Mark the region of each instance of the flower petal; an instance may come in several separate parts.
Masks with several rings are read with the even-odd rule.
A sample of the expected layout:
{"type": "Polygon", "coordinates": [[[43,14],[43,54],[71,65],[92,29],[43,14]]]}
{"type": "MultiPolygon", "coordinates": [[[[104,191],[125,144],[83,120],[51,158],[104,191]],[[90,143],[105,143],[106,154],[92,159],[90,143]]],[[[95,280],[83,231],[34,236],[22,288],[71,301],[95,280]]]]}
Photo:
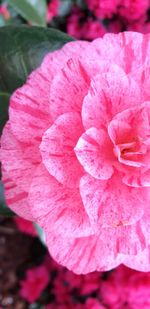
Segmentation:
{"type": "Polygon", "coordinates": [[[110,140],[106,131],[102,129],[90,128],[84,133],[82,135],[79,139],[74,149],[77,157],[79,161],[82,165],[86,172],[87,172],[91,175],[97,179],[107,179],[111,177],[113,173],[113,169],[112,165],[114,158],[113,149],[113,145],[110,140]]]}
{"type": "Polygon", "coordinates": [[[70,112],[80,112],[81,110],[83,99],[84,97],[87,93],[90,82],[90,79],[84,67],[80,61],[78,60],[74,61],[76,60],[69,59],[65,65],[56,76],[53,80],[52,85],[51,83],[50,102],[50,108],[51,114],[54,120],[59,116],[65,113],[70,112]]]}
{"type": "Polygon", "coordinates": [[[90,272],[97,271],[107,271],[113,268],[118,266],[122,261],[119,255],[115,255],[115,254],[110,242],[108,245],[100,240],[99,235],[86,237],[77,238],[67,237],[66,238],[57,234],[47,231],[46,234],[47,243],[49,251],[52,256],[56,261],[74,272],[78,274],[86,274],[90,272]]]}
{"type": "Polygon", "coordinates": [[[150,246],[149,246],[142,251],[143,252],[138,252],[138,254],[133,256],[126,256],[126,258],[124,260],[123,264],[130,268],[135,270],[147,272],[150,271],[150,246]]]}
{"type": "Polygon", "coordinates": [[[13,134],[11,129],[10,122],[7,122],[3,131],[3,136],[2,134],[1,140],[0,159],[5,169],[8,173],[10,178],[12,179],[15,184],[19,186],[22,190],[28,192],[32,179],[32,177],[36,168],[41,161],[41,159],[38,148],[36,143],[34,144],[30,144],[22,143],[18,141],[17,140],[13,134]]]}
{"type": "Polygon", "coordinates": [[[5,197],[7,205],[9,206],[12,211],[13,211],[18,215],[24,218],[24,219],[34,221],[34,217],[31,213],[29,204],[28,203],[28,193],[24,191],[9,178],[9,174],[7,171],[3,170],[3,175],[2,180],[4,185],[5,193],[5,197]]]}
{"type": "Polygon", "coordinates": [[[129,187],[123,184],[120,177],[114,176],[109,180],[105,181],[95,179],[88,175],[82,177],[80,184],[80,190],[84,206],[89,216],[91,222],[96,223],[98,227],[113,227],[124,226],[136,223],[139,219],[143,216],[145,209],[149,207],[149,196],[147,188],[142,188],[140,189],[129,187]]]}
{"type": "Polygon", "coordinates": [[[100,128],[104,125],[106,127],[110,120],[112,120],[113,116],[129,107],[129,101],[130,103],[130,107],[134,106],[138,106],[141,102],[141,98],[140,89],[134,80],[128,77],[122,69],[116,65],[110,65],[108,69],[99,75],[97,75],[92,79],[90,87],[88,93],[85,97],[83,103],[82,110],[82,114],[83,124],[86,129],[93,127],[100,128]]]}
{"type": "Polygon", "coordinates": [[[36,220],[44,229],[50,233],[54,231],[61,235],[72,237],[77,236],[86,236],[92,233],[92,231],[89,219],[84,209],[80,195],[78,190],[66,188],[61,184],[55,180],[56,179],[49,174],[42,164],[37,170],[35,175],[30,189],[29,198],[29,203],[30,203],[33,215],[36,216],[36,220]]]}
{"type": "Polygon", "coordinates": [[[24,142],[30,143],[35,141],[36,142],[40,140],[43,133],[50,125],[52,122],[49,110],[49,101],[50,81],[49,76],[44,76],[40,68],[31,73],[27,80],[25,85],[15,91],[10,100],[9,116],[12,130],[14,135],[19,141],[24,142]]]}
{"type": "Polygon", "coordinates": [[[59,117],[51,127],[44,133],[42,141],[40,148],[43,162],[49,173],[53,176],[60,182],[68,187],[78,186],[80,178],[83,174],[83,168],[79,163],[76,157],[73,149],[80,135],[82,134],[83,130],[81,119],[78,113],[66,113],[59,117]]]}

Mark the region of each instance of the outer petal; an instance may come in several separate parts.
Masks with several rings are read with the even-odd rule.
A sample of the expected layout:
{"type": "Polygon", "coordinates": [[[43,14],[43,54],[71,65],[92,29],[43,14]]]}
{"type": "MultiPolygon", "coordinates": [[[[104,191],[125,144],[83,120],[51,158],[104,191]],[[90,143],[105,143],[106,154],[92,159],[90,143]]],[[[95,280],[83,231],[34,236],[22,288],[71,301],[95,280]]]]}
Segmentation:
{"type": "Polygon", "coordinates": [[[78,274],[86,274],[90,272],[97,271],[106,271],[118,266],[122,261],[120,256],[115,254],[110,242],[109,246],[101,241],[98,235],[97,236],[93,236],[78,238],[72,238],[70,237],[66,238],[57,234],[52,233],[49,231],[46,232],[47,243],[50,253],[56,261],[74,272],[78,274]]]}
{"type": "Polygon", "coordinates": [[[105,181],[97,180],[93,178],[88,175],[82,177],[80,185],[80,190],[84,206],[89,216],[92,223],[96,223],[98,226],[105,227],[115,227],[127,225],[134,224],[143,216],[144,212],[149,206],[149,196],[148,189],[144,188],[138,189],[129,187],[123,184],[120,177],[114,176],[109,180],[105,181]]]}
{"type": "Polygon", "coordinates": [[[133,256],[127,256],[124,260],[123,264],[131,268],[136,270],[141,271],[147,272],[150,271],[150,246],[149,246],[141,252],[140,251],[137,255],[133,256]]]}
{"type": "Polygon", "coordinates": [[[24,191],[12,181],[9,177],[9,173],[4,170],[3,171],[3,175],[2,180],[4,185],[5,191],[5,196],[7,205],[11,208],[11,210],[15,212],[17,214],[25,219],[29,220],[34,221],[34,217],[31,213],[29,204],[28,203],[28,193],[24,191]]]}
{"type": "Polygon", "coordinates": [[[30,142],[34,139],[39,141],[44,131],[50,126],[52,122],[49,109],[49,99],[51,83],[52,80],[58,71],[58,70],[62,68],[67,61],[72,56],[81,54],[89,43],[85,42],[70,42],[61,49],[52,53],[49,53],[44,59],[41,65],[41,67],[32,72],[27,79],[26,84],[19,89],[15,91],[11,98],[10,103],[9,117],[10,119],[13,132],[17,138],[22,142],[30,142]]]}
{"type": "Polygon", "coordinates": [[[44,131],[49,127],[52,122],[49,110],[49,103],[50,81],[49,76],[44,76],[41,69],[39,68],[33,72],[28,78],[25,85],[15,91],[10,100],[9,116],[12,129],[13,133],[17,139],[23,142],[31,143],[31,141],[35,142],[40,141],[42,135],[44,131]]]}
{"type": "Polygon", "coordinates": [[[136,71],[140,66],[147,65],[150,61],[150,34],[144,35],[142,33],[132,32],[127,31],[118,34],[106,33],[102,39],[97,39],[92,42],[91,47],[90,44],[86,50],[85,57],[89,54],[91,49],[92,51],[91,53],[94,59],[99,55],[99,58],[106,59],[111,63],[115,63],[120,66],[124,69],[127,74],[132,71],[136,71]]]}
{"type": "Polygon", "coordinates": [[[141,103],[141,98],[140,89],[134,80],[128,77],[122,69],[116,65],[110,65],[109,69],[101,74],[96,76],[92,79],[90,88],[88,93],[84,100],[82,110],[82,114],[83,124],[86,129],[93,127],[99,128],[108,124],[116,114],[132,106],[139,106],[141,103]]]}
{"type": "Polygon", "coordinates": [[[65,65],[56,76],[53,81],[51,85],[50,100],[50,109],[53,120],[54,120],[59,116],[62,114],[69,112],[80,112],[81,110],[82,105],[84,96],[87,94],[88,89],[90,82],[90,78],[81,62],[79,60],[69,59],[65,65]]]}
{"type": "Polygon", "coordinates": [[[83,174],[83,168],[79,163],[76,157],[73,149],[79,137],[82,133],[83,129],[80,117],[78,113],[66,113],[59,117],[51,127],[47,130],[43,136],[42,142],[40,147],[42,156],[43,162],[45,166],[51,175],[55,177],[58,181],[65,185],[69,187],[74,187],[79,185],[80,178],[83,174]]]}
{"type": "Polygon", "coordinates": [[[84,133],[82,135],[79,139],[77,144],[75,148],[75,152],[80,163],[81,163],[85,170],[87,172],[91,175],[97,179],[107,179],[111,177],[113,173],[113,169],[112,165],[114,158],[113,149],[113,145],[110,140],[106,131],[102,129],[90,128],[84,133]]]}
{"type": "Polygon", "coordinates": [[[2,163],[2,165],[8,173],[10,178],[24,191],[28,192],[32,179],[35,170],[39,163],[40,163],[41,159],[37,145],[29,144],[22,143],[18,142],[12,132],[10,125],[10,122],[7,122],[3,131],[3,134],[1,140],[0,159],[2,163]]]}
{"type": "Polygon", "coordinates": [[[36,174],[34,178],[30,189],[29,198],[29,203],[30,203],[33,215],[36,216],[36,220],[46,231],[48,230],[51,234],[53,230],[60,235],[71,237],[78,236],[86,236],[92,233],[90,222],[86,213],[78,190],[73,189],[69,189],[65,187],[55,180],[56,179],[49,174],[42,164],[37,170],[36,174]]]}

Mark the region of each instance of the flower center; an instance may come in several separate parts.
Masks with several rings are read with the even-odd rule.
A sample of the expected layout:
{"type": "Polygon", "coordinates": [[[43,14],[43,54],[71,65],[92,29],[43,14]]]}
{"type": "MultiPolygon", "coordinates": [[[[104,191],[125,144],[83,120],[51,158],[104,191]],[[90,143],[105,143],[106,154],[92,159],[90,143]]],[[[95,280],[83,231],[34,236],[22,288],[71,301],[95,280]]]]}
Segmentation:
{"type": "Polygon", "coordinates": [[[133,141],[115,145],[114,148],[114,153],[117,157],[120,163],[122,163],[126,165],[137,167],[140,167],[146,165],[142,162],[143,160],[143,155],[147,152],[146,147],[142,142],[142,138],[140,141],[140,138],[134,138],[133,141]]]}

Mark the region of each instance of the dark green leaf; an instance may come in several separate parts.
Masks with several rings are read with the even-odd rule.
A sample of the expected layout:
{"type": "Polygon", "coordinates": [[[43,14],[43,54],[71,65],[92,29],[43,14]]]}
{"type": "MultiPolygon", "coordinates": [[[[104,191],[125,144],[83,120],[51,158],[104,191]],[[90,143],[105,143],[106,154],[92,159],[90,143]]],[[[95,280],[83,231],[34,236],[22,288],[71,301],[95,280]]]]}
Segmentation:
{"type": "Polygon", "coordinates": [[[8,93],[4,93],[0,92],[0,135],[1,135],[3,127],[4,127],[4,125],[8,119],[8,107],[9,99],[9,95],[8,93]]]}
{"type": "Polygon", "coordinates": [[[4,215],[10,217],[14,215],[14,214],[6,205],[4,195],[4,194],[3,186],[0,180],[0,215],[4,215]]]}
{"type": "Polygon", "coordinates": [[[34,69],[39,66],[45,54],[51,51],[57,50],[69,41],[71,41],[74,39],[63,33],[54,29],[37,27],[19,26],[8,26],[0,28],[0,85],[1,91],[11,94],[14,90],[22,85],[25,81],[28,74],[34,69]]]}
{"type": "Polygon", "coordinates": [[[46,0],[7,0],[10,5],[25,19],[31,23],[32,25],[45,26],[46,26],[46,0]]]}

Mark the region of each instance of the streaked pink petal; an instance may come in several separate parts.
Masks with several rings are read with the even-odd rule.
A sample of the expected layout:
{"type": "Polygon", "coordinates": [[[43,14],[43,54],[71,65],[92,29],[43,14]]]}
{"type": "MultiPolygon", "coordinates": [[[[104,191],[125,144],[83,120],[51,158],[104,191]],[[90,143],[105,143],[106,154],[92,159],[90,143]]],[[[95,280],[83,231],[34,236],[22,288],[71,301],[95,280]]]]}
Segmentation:
{"type": "Polygon", "coordinates": [[[90,128],[80,137],[74,150],[79,161],[85,170],[87,172],[91,175],[97,179],[107,179],[111,177],[113,173],[113,170],[112,163],[115,158],[114,159],[113,149],[113,145],[109,138],[107,133],[106,131],[102,129],[90,128]]]}
{"type": "Polygon", "coordinates": [[[133,256],[132,255],[128,256],[125,257],[123,264],[132,269],[140,271],[144,271],[145,272],[150,271],[150,246],[149,246],[142,251],[143,252],[138,252],[138,254],[133,256]]]}
{"type": "Polygon", "coordinates": [[[136,255],[144,250],[147,245],[147,242],[145,236],[143,232],[144,232],[141,226],[140,221],[137,221],[130,225],[122,225],[121,223],[113,227],[111,227],[101,228],[100,238],[101,238],[102,242],[103,240],[108,247],[110,242],[112,246],[115,253],[123,255],[123,260],[125,257],[124,255],[136,255]]]}
{"type": "Polygon", "coordinates": [[[86,213],[78,190],[74,188],[73,189],[67,188],[55,180],[56,179],[49,174],[42,164],[37,170],[35,175],[30,189],[29,198],[29,203],[30,203],[33,215],[36,216],[36,220],[39,224],[43,226],[45,230],[50,232],[54,231],[61,235],[72,237],[77,236],[86,236],[92,233],[90,222],[86,213]]]}
{"type": "Polygon", "coordinates": [[[9,178],[9,174],[7,171],[3,170],[3,175],[2,180],[4,185],[5,193],[6,205],[7,203],[8,207],[18,215],[24,218],[24,219],[34,221],[34,217],[31,213],[29,204],[28,203],[28,193],[24,191],[9,178]]]}
{"type": "Polygon", "coordinates": [[[84,96],[87,94],[88,88],[90,83],[90,79],[86,71],[86,70],[82,64],[79,60],[74,61],[76,60],[69,59],[65,65],[56,76],[53,80],[52,85],[51,83],[50,100],[50,108],[51,114],[54,120],[59,116],[62,114],[69,112],[80,112],[81,110],[82,105],[84,96]]]}
{"type": "Polygon", "coordinates": [[[138,171],[136,171],[132,169],[130,169],[124,173],[124,175],[122,179],[123,183],[129,186],[134,187],[150,187],[150,169],[142,172],[141,169],[138,169],[138,171]]]}
{"type": "Polygon", "coordinates": [[[1,142],[0,159],[5,169],[8,173],[10,178],[24,191],[28,192],[32,179],[32,177],[38,165],[41,161],[41,159],[38,148],[36,144],[25,144],[18,141],[16,139],[12,132],[10,125],[10,122],[7,122],[3,131],[3,134],[1,138],[1,142]]]}
{"type": "Polygon", "coordinates": [[[100,128],[104,125],[106,127],[109,122],[113,117],[113,116],[129,107],[129,101],[131,106],[138,106],[141,102],[140,89],[133,79],[129,78],[122,69],[116,65],[110,65],[108,70],[96,76],[92,79],[88,94],[85,97],[83,102],[82,113],[83,124],[86,129],[93,127],[100,128]]]}
{"type": "Polygon", "coordinates": [[[106,271],[118,266],[122,261],[121,257],[115,253],[110,242],[108,246],[100,240],[99,235],[92,236],[86,237],[74,238],[70,237],[66,238],[61,235],[56,234],[49,231],[47,231],[46,234],[48,248],[50,253],[55,260],[62,265],[67,267],[70,270],[78,274],[86,274],[95,270],[100,271],[106,271]]]}
{"type": "Polygon", "coordinates": [[[31,139],[34,142],[40,141],[43,132],[49,127],[52,122],[49,110],[49,101],[50,83],[49,76],[44,76],[40,68],[31,73],[31,74],[28,78],[25,85],[15,91],[10,100],[9,116],[13,133],[17,139],[23,142],[31,143],[31,139]]]}
{"type": "Polygon", "coordinates": [[[81,175],[83,175],[83,168],[79,163],[76,157],[73,149],[79,137],[82,133],[83,129],[80,116],[78,113],[66,113],[59,117],[51,127],[44,133],[40,147],[43,162],[49,173],[53,176],[60,182],[68,187],[78,186],[81,175]]]}
{"type": "Polygon", "coordinates": [[[137,222],[144,214],[144,210],[148,208],[149,202],[149,196],[147,188],[141,188],[140,190],[136,188],[129,187],[123,184],[120,177],[114,176],[109,180],[105,181],[101,180],[97,180],[87,174],[81,178],[80,189],[82,198],[84,206],[90,219],[92,223],[96,223],[98,226],[105,227],[115,227],[133,224],[137,222]]]}

